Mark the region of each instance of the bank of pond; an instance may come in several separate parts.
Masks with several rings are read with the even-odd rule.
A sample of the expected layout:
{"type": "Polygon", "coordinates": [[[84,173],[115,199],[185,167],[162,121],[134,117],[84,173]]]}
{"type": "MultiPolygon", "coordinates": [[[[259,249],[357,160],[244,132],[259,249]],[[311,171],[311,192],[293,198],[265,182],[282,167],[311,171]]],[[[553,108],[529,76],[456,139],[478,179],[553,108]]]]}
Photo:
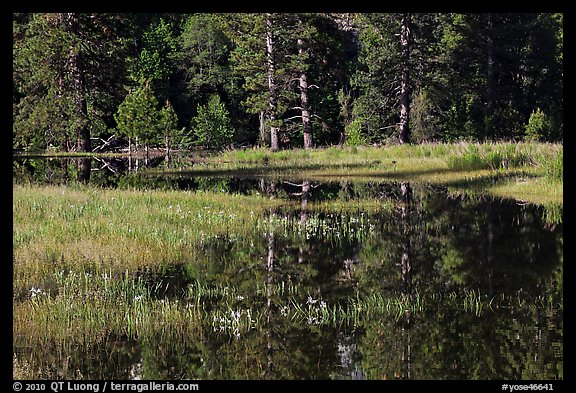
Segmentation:
{"type": "Polygon", "coordinates": [[[120,158],[29,158],[13,161],[13,377],[25,379],[463,379],[550,380],[563,379],[563,206],[557,203],[537,204],[499,197],[473,189],[465,190],[407,179],[349,178],[325,178],[277,172],[268,176],[240,166],[218,172],[215,163],[169,168],[163,156],[146,161],[120,158]]]}

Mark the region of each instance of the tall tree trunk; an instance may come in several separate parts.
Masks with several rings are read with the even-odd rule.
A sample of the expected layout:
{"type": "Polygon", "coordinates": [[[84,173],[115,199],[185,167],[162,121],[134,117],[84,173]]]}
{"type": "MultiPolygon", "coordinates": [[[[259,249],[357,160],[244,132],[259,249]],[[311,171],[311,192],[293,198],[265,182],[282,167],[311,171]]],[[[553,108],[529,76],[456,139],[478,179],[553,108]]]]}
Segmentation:
{"type": "Polygon", "coordinates": [[[272,151],[279,150],[279,145],[277,119],[277,96],[276,73],[275,53],[274,48],[275,44],[273,30],[273,24],[269,14],[266,15],[266,30],[267,68],[269,93],[269,109],[270,131],[270,147],[272,151]]]}
{"type": "Polygon", "coordinates": [[[487,29],[486,34],[486,53],[487,57],[486,81],[486,102],[485,125],[485,138],[488,139],[493,138],[492,121],[494,106],[494,56],[493,28],[493,15],[489,13],[487,17],[486,25],[487,29]]]}
{"type": "Polygon", "coordinates": [[[410,238],[410,211],[412,199],[412,189],[409,182],[402,182],[400,188],[401,188],[402,210],[402,224],[403,228],[402,235],[403,236],[402,243],[401,269],[401,273],[404,289],[407,293],[411,293],[411,270],[410,253],[411,249],[410,238]]]}
{"type": "Polygon", "coordinates": [[[495,220],[494,207],[492,203],[487,204],[487,223],[486,227],[487,231],[487,254],[486,259],[488,267],[488,275],[487,273],[489,291],[492,292],[493,290],[493,277],[494,267],[493,263],[494,259],[494,250],[495,228],[495,220]]]}
{"type": "Polygon", "coordinates": [[[259,113],[259,145],[262,146],[266,146],[270,145],[270,134],[266,132],[265,115],[265,111],[261,110],[259,113]]]}
{"type": "MultiPolygon", "coordinates": [[[[81,151],[91,152],[91,143],[90,132],[88,128],[87,119],[86,89],[81,66],[81,60],[79,51],[75,45],[71,45],[68,60],[68,66],[71,78],[72,87],[74,94],[74,108],[75,116],[78,120],[78,146],[81,151]]],[[[66,26],[66,30],[73,35],[78,35],[79,25],[79,16],[75,13],[65,13],[66,26]]]]}
{"type": "Polygon", "coordinates": [[[268,235],[268,244],[267,267],[266,290],[267,297],[266,320],[265,326],[266,330],[266,340],[267,366],[266,373],[268,378],[272,378],[272,373],[274,364],[273,361],[272,331],[272,307],[273,303],[272,299],[273,295],[273,276],[275,261],[275,253],[276,243],[275,234],[272,230],[268,235]]]}
{"type": "Polygon", "coordinates": [[[410,112],[410,91],[409,87],[410,67],[410,24],[411,14],[407,13],[402,15],[400,39],[401,46],[402,66],[401,88],[400,103],[400,124],[399,141],[401,144],[410,143],[409,116],[410,112]]]}
{"type": "MultiPolygon", "coordinates": [[[[299,80],[301,107],[303,129],[304,143],[304,148],[309,149],[313,147],[312,131],[311,124],[309,109],[308,83],[307,79],[307,75],[305,71],[302,71],[299,80]]],[[[297,41],[299,54],[302,55],[305,53],[304,44],[302,39],[299,37],[297,41]]]]}
{"type": "MultiPolygon", "coordinates": [[[[301,187],[301,203],[300,220],[300,224],[305,234],[306,230],[306,226],[308,221],[308,212],[307,208],[309,199],[311,194],[310,190],[311,190],[311,181],[303,181],[301,187]]],[[[304,246],[300,246],[298,254],[298,263],[300,264],[305,262],[305,250],[304,246]]]]}
{"type": "Polygon", "coordinates": [[[92,159],[90,158],[82,158],[84,159],[80,159],[79,163],[78,180],[86,184],[88,184],[90,180],[92,159]]]}

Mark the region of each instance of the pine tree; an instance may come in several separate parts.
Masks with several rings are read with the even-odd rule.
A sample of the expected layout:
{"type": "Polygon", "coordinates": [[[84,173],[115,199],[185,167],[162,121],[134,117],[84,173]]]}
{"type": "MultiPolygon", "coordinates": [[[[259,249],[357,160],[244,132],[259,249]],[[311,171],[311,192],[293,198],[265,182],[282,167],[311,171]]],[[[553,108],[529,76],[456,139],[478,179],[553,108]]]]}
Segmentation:
{"type": "Polygon", "coordinates": [[[178,61],[186,76],[188,92],[200,100],[207,99],[209,94],[221,94],[228,91],[233,83],[229,60],[232,44],[220,28],[218,24],[218,17],[213,14],[195,14],[190,16],[185,20],[182,32],[178,39],[180,51],[179,52],[178,61]]]}
{"type": "MultiPolygon", "coordinates": [[[[288,24],[291,17],[285,14],[263,13],[265,14],[228,14],[220,16],[220,20],[223,30],[234,44],[234,48],[231,55],[232,66],[233,72],[244,79],[243,88],[249,93],[243,104],[249,114],[266,114],[266,120],[262,115],[260,129],[269,129],[268,135],[271,151],[280,149],[281,129],[284,124],[283,118],[294,95],[290,89],[290,80],[286,68],[289,58],[288,45],[284,44],[289,41],[288,32],[288,24]]],[[[264,142],[262,137],[260,143],[264,142]]],[[[292,46],[296,45],[295,40],[292,46]]]]}
{"type": "Polygon", "coordinates": [[[416,65],[411,53],[414,49],[414,42],[413,25],[417,22],[411,14],[362,14],[359,19],[361,30],[359,38],[361,42],[360,62],[362,66],[357,71],[353,79],[353,86],[359,90],[360,97],[355,104],[355,113],[361,120],[369,138],[373,140],[381,140],[386,136],[391,137],[397,129],[394,139],[401,143],[409,142],[409,127],[410,99],[414,83],[411,77],[412,70],[416,65]]]}
{"type": "Polygon", "coordinates": [[[561,41],[562,21],[553,14],[511,13],[495,14],[451,14],[444,18],[444,53],[447,69],[444,85],[451,88],[443,106],[445,129],[460,133],[467,128],[471,130],[468,135],[477,139],[522,138],[525,126],[533,110],[539,108],[554,114],[554,123],[558,129],[562,123],[561,116],[562,90],[561,41]]]}
{"type": "Polygon", "coordinates": [[[178,122],[178,118],[172,106],[168,100],[166,100],[165,106],[161,109],[159,117],[159,128],[164,137],[166,152],[170,155],[170,150],[172,145],[173,139],[181,133],[177,130],[178,122]]]}
{"type": "Polygon", "coordinates": [[[128,25],[124,15],[59,13],[61,14],[32,14],[26,17],[18,16],[20,24],[16,30],[13,63],[15,97],[14,108],[14,143],[21,147],[45,148],[49,145],[59,146],[65,150],[90,150],[90,139],[93,132],[105,132],[113,109],[121,101],[120,85],[124,83],[125,67],[123,61],[127,48],[126,42],[123,38],[128,25]]]}
{"type": "Polygon", "coordinates": [[[160,112],[157,110],[158,102],[148,82],[144,82],[140,87],[133,91],[129,92],[124,101],[118,108],[118,110],[114,117],[117,123],[117,130],[119,134],[128,138],[129,142],[129,154],[132,154],[132,141],[138,141],[143,144],[148,152],[148,146],[157,138],[160,121],[160,112]]]}
{"type": "Polygon", "coordinates": [[[235,132],[231,125],[228,111],[218,95],[212,95],[206,105],[198,105],[197,116],[193,119],[192,128],[196,141],[197,145],[206,147],[210,149],[221,149],[229,146],[232,142],[235,132]]]}

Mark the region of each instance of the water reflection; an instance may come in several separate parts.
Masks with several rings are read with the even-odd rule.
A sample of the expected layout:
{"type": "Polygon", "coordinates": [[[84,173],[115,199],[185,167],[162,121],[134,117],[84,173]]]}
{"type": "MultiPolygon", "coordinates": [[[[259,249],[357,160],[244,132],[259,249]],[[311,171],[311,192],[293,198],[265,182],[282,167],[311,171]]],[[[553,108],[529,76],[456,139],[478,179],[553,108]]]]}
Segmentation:
{"type": "Polygon", "coordinates": [[[174,299],[186,303],[191,286],[198,283],[228,291],[203,297],[205,317],[198,337],[175,337],[170,334],[139,338],[109,336],[87,346],[56,343],[42,351],[30,346],[25,337],[14,337],[14,353],[45,373],[43,377],[99,379],[441,379],[563,379],[562,223],[550,225],[539,207],[485,197],[453,196],[443,189],[408,182],[388,183],[313,182],[300,179],[280,180],[258,179],[163,177],[121,174],[120,165],[113,162],[59,163],[14,163],[14,181],[63,182],[73,179],[95,185],[150,187],[252,194],[292,202],[257,219],[251,236],[232,234],[203,243],[193,260],[142,273],[151,289],[156,287],[155,300],[174,299]],[[249,309],[254,322],[248,329],[219,329],[211,315],[218,311],[244,318],[249,309]],[[106,169],[107,177],[98,176],[106,169]]]}

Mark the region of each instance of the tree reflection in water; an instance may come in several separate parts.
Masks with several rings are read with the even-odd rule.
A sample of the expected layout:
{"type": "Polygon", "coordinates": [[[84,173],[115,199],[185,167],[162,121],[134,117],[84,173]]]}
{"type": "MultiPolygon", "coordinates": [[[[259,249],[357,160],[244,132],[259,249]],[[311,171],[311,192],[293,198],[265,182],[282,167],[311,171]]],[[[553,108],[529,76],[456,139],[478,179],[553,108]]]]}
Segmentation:
{"type": "Polygon", "coordinates": [[[408,182],[392,183],[324,183],[294,180],[171,177],[106,170],[119,165],[83,159],[78,165],[24,162],[13,166],[14,181],[67,183],[76,180],[97,186],[163,188],[238,193],[259,193],[266,198],[286,199],[286,206],[257,219],[252,236],[234,235],[204,244],[198,259],[183,265],[165,267],[149,279],[152,286],[172,280],[172,297],[182,297],[187,286],[195,280],[230,288],[235,296],[205,299],[205,312],[232,307],[261,312],[259,320],[239,337],[204,326],[202,337],[125,337],[112,335],[84,347],[61,342],[37,351],[21,337],[15,337],[14,352],[48,377],[75,378],[100,379],[130,379],[130,370],[145,379],[503,379],[563,379],[562,222],[549,223],[542,207],[517,204],[513,201],[451,194],[446,190],[408,182]],[[408,308],[399,316],[376,309],[361,308],[371,299],[403,299],[408,303],[422,302],[421,312],[408,308]],[[485,306],[480,314],[463,308],[462,299],[473,290],[485,306]],[[297,306],[309,313],[310,319],[295,318],[297,306]],[[343,318],[344,312],[355,311],[361,316],[356,319],[343,318]],[[319,310],[322,301],[333,314],[323,314],[319,310]],[[62,359],[67,359],[67,369],[62,370],[62,359]]]}

